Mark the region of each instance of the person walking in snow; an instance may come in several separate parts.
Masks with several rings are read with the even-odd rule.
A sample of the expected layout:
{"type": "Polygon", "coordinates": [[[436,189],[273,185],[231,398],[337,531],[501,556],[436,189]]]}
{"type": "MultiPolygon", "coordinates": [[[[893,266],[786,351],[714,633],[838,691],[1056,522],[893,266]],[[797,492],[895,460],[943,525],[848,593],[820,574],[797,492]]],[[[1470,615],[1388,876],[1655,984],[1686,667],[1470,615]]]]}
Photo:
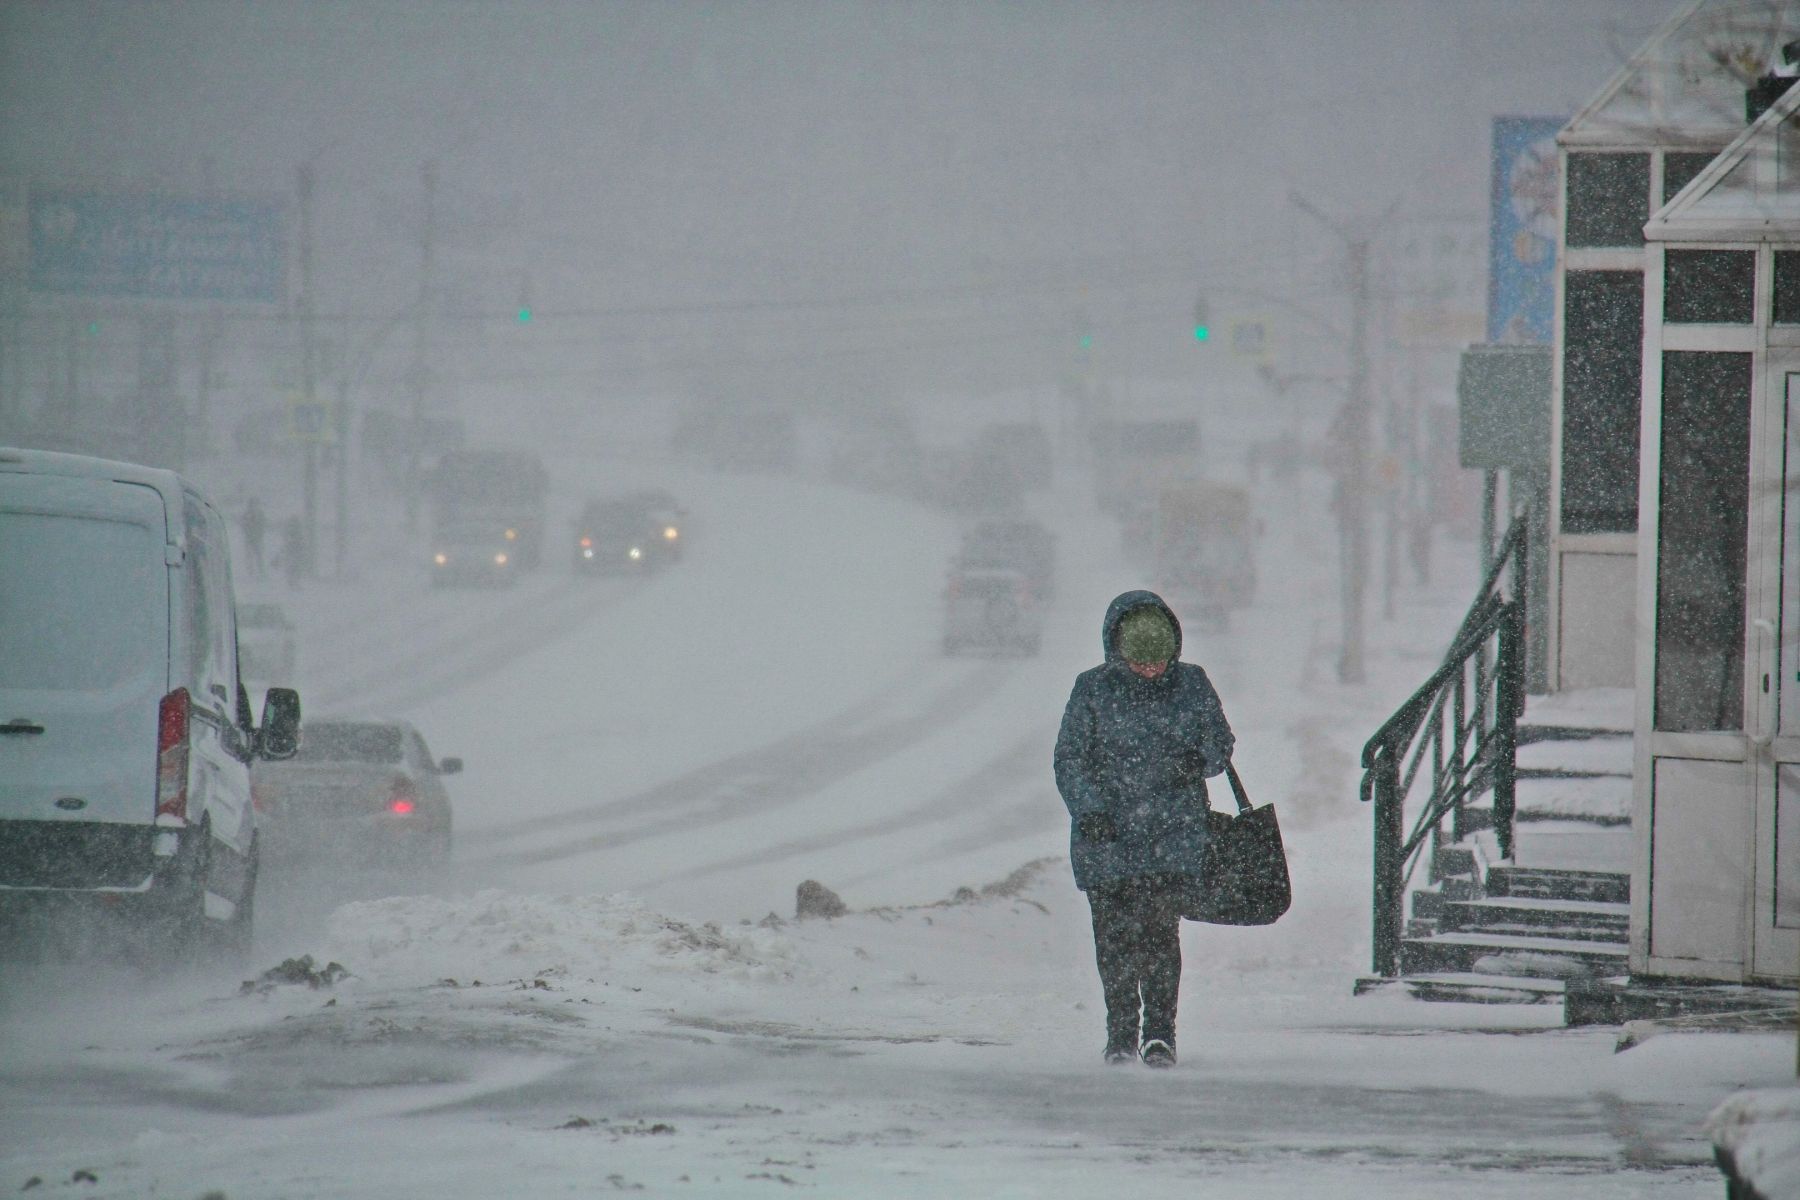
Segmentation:
{"type": "Polygon", "coordinates": [[[260,578],[265,572],[264,550],[267,527],[267,517],[257,497],[252,495],[240,519],[241,530],[251,574],[260,578]]]}
{"type": "Polygon", "coordinates": [[[1175,614],[1155,592],[1125,592],[1110,604],[1103,623],[1103,664],[1079,674],[1067,703],[1054,753],[1056,785],[1071,815],[1071,859],[1076,885],[1087,894],[1107,1015],[1105,1062],[1116,1064],[1140,1058],[1149,1066],[1168,1067],[1175,1064],[1175,1025],[1181,964],[1179,926],[1183,895],[1200,884],[1207,831],[1207,778],[1225,771],[1235,740],[1215,690],[1201,666],[1180,661],[1181,629],[1175,614]]]}

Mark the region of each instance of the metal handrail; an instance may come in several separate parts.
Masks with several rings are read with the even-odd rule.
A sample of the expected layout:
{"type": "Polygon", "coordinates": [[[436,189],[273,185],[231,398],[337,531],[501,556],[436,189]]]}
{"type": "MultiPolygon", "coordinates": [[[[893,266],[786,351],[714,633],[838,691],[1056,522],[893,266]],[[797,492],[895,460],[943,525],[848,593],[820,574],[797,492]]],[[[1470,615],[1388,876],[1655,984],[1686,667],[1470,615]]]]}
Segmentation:
{"type": "Polygon", "coordinates": [[[1517,723],[1524,705],[1526,526],[1522,517],[1508,531],[1441,665],[1381,726],[1363,747],[1360,799],[1374,802],[1374,972],[1388,978],[1399,974],[1406,887],[1428,842],[1434,849],[1443,842],[1443,823],[1449,818],[1451,841],[1460,841],[1470,832],[1469,801],[1492,791],[1492,821],[1503,857],[1512,858],[1516,775],[1517,723]],[[1405,803],[1429,764],[1431,787],[1410,829],[1406,829],[1405,803]],[[1512,567],[1510,597],[1500,591],[1501,576],[1512,567]]]}

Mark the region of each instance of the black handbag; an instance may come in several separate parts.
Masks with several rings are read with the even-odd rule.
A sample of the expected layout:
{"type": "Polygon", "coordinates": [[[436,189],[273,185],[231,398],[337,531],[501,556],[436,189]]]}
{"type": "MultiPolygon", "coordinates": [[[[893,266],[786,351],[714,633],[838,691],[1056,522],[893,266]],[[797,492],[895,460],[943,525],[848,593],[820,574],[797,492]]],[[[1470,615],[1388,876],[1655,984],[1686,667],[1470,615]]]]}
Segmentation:
{"type": "Polygon", "coordinates": [[[1253,807],[1233,766],[1228,763],[1225,770],[1239,810],[1235,816],[1207,807],[1208,839],[1203,858],[1203,875],[1184,895],[1181,915],[1188,919],[1214,924],[1246,926],[1271,924],[1287,911],[1292,900],[1284,847],[1274,806],[1253,807]]]}

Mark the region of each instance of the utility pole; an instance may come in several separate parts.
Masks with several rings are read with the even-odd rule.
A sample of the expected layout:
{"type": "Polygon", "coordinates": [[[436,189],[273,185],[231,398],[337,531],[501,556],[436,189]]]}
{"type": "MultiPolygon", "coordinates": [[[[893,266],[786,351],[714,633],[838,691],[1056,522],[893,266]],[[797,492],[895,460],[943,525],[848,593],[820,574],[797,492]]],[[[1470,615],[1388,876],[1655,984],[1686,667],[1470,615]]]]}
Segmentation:
{"type": "MultiPolygon", "coordinates": [[[[300,221],[299,238],[300,279],[299,316],[301,324],[302,376],[301,381],[302,400],[310,412],[316,397],[316,369],[314,323],[313,230],[314,175],[311,161],[298,167],[297,182],[300,221]]],[[[303,523],[305,544],[301,561],[314,563],[317,543],[318,460],[316,439],[309,437],[303,443],[303,523]]]]}
{"type": "Polygon", "coordinates": [[[1339,444],[1334,448],[1338,471],[1337,506],[1341,554],[1342,628],[1337,672],[1340,683],[1359,684],[1365,680],[1365,638],[1364,615],[1369,543],[1367,510],[1370,436],[1369,368],[1367,319],[1370,302],[1369,257],[1373,237],[1397,207],[1396,199],[1379,219],[1364,229],[1347,230],[1297,193],[1290,193],[1289,201],[1344,242],[1346,251],[1347,285],[1351,307],[1348,395],[1332,431],[1339,444]]]}
{"type": "Polygon", "coordinates": [[[1366,501],[1369,458],[1369,416],[1367,343],[1368,263],[1369,241],[1365,238],[1354,238],[1347,243],[1348,283],[1352,306],[1350,340],[1350,385],[1344,416],[1344,461],[1339,497],[1345,553],[1343,634],[1337,673],[1341,682],[1357,684],[1365,680],[1364,653],[1364,615],[1368,546],[1366,501]]]}
{"type": "MultiPolygon", "coordinates": [[[[212,453],[212,407],[211,398],[215,372],[214,364],[220,335],[221,320],[219,304],[212,303],[202,318],[199,341],[200,359],[197,375],[196,406],[192,427],[198,434],[189,445],[200,457],[210,457],[212,453]]],[[[200,160],[201,194],[209,198],[216,194],[216,159],[211,155],[202,155],[200,160]]]]}
{"type": "Polygon", "coordinates": [[[421,262],[414,356],[411,372],[411,408],[408,437],[408,459],[406,485],[406,524],[409,532],[418,528],[422,480],[421,455],[426,399],[429,385],[430,301],[433,285],[435,217],[435,197],[438,184],[438,167],[434,159],[423,165],[424,205],[421,227],[421,262]]]}
{"type": "Polygon", "coordinates": [[[341,582],[345,578],[348,535],[348,471],[351,423],[348,409],[349,393],[349,371],[348,350],[351,334],[350,320],[347,316],[343,323],[342,342],[344,352],[334,416],[336,456],[335,463],[335,536],[333,577],[341,582]]]}

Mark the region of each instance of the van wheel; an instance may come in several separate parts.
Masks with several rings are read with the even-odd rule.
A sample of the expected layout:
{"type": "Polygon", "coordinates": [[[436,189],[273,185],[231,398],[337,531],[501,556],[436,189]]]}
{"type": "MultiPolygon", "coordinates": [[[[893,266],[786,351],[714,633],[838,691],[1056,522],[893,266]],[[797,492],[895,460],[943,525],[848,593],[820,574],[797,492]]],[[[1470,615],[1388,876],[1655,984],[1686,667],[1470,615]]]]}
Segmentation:
{"type": "Polygon", "coordinates": [[[144,965],[154,971],[178,969],[204,960],[209,924],[205,916],[205,882],[210,864],[211,841],[209,828],[203,825],[177,862],[173,864],[166,882],[161,882],[161,893],[150,916],[150,934],[142,948],[145,955],[144,965]]]}
{"type": "Polygon", "coordinates": [[[217,931],[217,943],[220,956],[228,962],[237,963],[249,959],[253,946],[255,900],[259,869],[259,848],[256,839],[253,835],[244,891],[236,904],[232,918],[217,931]]]}

